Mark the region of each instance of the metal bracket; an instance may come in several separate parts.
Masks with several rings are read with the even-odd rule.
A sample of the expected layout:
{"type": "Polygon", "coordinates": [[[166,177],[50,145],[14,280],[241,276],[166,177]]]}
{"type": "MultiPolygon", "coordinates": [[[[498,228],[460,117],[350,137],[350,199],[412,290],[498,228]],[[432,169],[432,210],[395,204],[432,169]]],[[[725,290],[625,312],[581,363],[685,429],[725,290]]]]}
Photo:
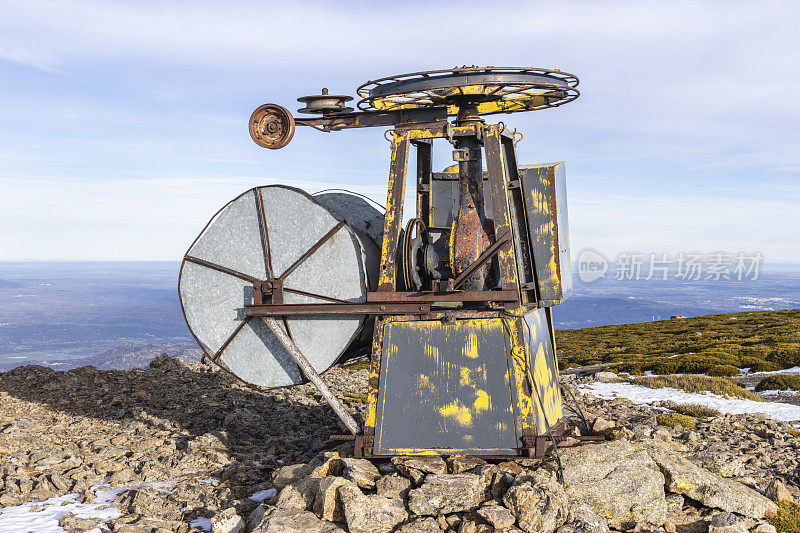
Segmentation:
{"type": "Polygon", "coordinates": [[[476,160],[480,159],[480,151],[476,149],[464,148],[461,148],[453,150],[453,161],[458,162],[464,162],[476,160]]]}
{"type": "Polygon", "coordinates": [[[361,429],[357,423],[347,411],[344,406],[332,392],[327,385],[301,352],[296,345],[274,318],[270,317],[262,317],[262,319],[284,347],[303,373],[315,386],[323,397],[332,408],[335,413],[353,435],[358,435],[361,429]]]}

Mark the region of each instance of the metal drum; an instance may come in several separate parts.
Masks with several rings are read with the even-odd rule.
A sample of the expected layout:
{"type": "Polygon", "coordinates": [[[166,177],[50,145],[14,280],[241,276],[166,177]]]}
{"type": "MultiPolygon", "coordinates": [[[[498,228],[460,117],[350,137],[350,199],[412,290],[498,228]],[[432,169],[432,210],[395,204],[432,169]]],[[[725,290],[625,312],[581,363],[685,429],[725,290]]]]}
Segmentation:
{"type": "MultiPolygon", "coordinates": [[[[255,288],[271,280],[283,281],[283,304],[343,302],[360,303],[366,302],[367,282],[365,253],[355,231],[342,216],[301,190],[285,186],[273,185],[249,190],[227,204],[214,216],[186,253],[181,268],[179,284],[180,299],[189,330],[206,349],[211,360],[248,383],[264,387],[286,386],[306,382],[303,374],[260,317],[247,317],[245,305],[253,304],[255,288]]],[[[286,316],[282,323],[294,342],[318,372],[324,371],[334,363],[357,335],[365,319],[363,315],[286,316]]]]}
{"type": "Polygon", "coordinates": [[[344,217],[358,237],[365,257],[365,266],[367,273],[370,290],[376,290],[379,265],[383,236],[384,213],[378,210],[375,205],[363,196],[344,190],[331,190],[315,193],[314,197],[317,201],[344,217]]]}

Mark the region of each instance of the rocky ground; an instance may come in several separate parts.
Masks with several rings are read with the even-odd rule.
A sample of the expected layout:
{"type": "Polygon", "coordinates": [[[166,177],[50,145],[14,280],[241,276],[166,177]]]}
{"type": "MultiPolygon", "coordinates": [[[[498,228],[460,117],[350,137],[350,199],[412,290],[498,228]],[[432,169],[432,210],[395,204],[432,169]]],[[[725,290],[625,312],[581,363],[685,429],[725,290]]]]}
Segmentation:
{"type": "MultiPolygon", "coordinates": [[[[624,400],[607,401],[579,395],[575,387],[596,375],[575,373],[563,377],[564,389],[574,393],[591,429],[608,437],[602,444],[580,445],[568,441],[559,451],[564,483],[558,483],[556,461],[521,460],[489,463],[472,458],[402,458],[376,463],[348,458],[348,445],[325,449],[327,436],[344,431],[311,385],[260,392],[206,365],[160,355],[147,369],[122,371],[86,367],[65,372],[34,366],[21,367],[0,376],[0,530],[4,513],[25,504],[75,493],[75,502],[109,508],[106,516],[93,518],[79,512],[58,513],[65,531],[184,531],[331,532],[448,531],[459,532],[510,531],[575,533],[597,531],[774,532],[764,519],[778,509],[773,501],[800,499],[800,435],[794,426],[751,414],[698,419],[694,430],[659,426],[655,417],[661,411],[624,400]]],[[[361,423],[365,406],[359,402],[366,385],[367,371],[334,367],[324,377],[361,423]]],[[[30,513],[44,512],[45,504],[36,503],[30,513]]]]}

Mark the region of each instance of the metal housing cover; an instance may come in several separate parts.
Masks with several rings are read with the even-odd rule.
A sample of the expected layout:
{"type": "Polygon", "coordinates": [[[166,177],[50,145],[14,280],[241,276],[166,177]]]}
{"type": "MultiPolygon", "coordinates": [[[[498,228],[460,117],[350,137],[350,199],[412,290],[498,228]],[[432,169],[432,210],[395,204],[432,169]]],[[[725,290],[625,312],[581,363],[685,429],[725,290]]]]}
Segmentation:
{"type": "Polygon", "coordinates": [[[563,162],[534,165],[526,165],[519,168],[525,207],[525,214],[530,236],[531,246],[536,273],[539,306],[553,306],[570,297],[573,285],[570,256],[568,215],[567,210],[565,164],[563,162]]]}

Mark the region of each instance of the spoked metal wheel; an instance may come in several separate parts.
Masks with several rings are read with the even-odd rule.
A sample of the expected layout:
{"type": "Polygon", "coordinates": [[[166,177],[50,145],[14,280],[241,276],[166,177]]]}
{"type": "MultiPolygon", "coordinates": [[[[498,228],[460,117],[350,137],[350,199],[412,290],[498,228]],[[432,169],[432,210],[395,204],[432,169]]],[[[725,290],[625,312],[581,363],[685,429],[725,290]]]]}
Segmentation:
{"type": "MultiPolygon", "coordinates": [[[[283,303],[292,304],[337,302],[360,303],[365,302],[367,289],[363,254],[357,237],[342,216],[321,204],[303,191],[290,187],[274,185],[249,190],[227,204],[214,216],[186,253],[181,268],[179,284],[180,298],[187,325],[213,362],[249,383],[265,387],[276,387],[303,383],[306,379],[283,346],[259,317],[246,317],[245,306],[254,302],[254,293],[259,287],[283,284],[283,303]]],[[[356,336],[364,321],[363,315],[290,316],[283,320],[284,328],[318,373],[331,366],[356,336]]],[[[266,304],[270,297],[262,290],[266,304]]]]}

